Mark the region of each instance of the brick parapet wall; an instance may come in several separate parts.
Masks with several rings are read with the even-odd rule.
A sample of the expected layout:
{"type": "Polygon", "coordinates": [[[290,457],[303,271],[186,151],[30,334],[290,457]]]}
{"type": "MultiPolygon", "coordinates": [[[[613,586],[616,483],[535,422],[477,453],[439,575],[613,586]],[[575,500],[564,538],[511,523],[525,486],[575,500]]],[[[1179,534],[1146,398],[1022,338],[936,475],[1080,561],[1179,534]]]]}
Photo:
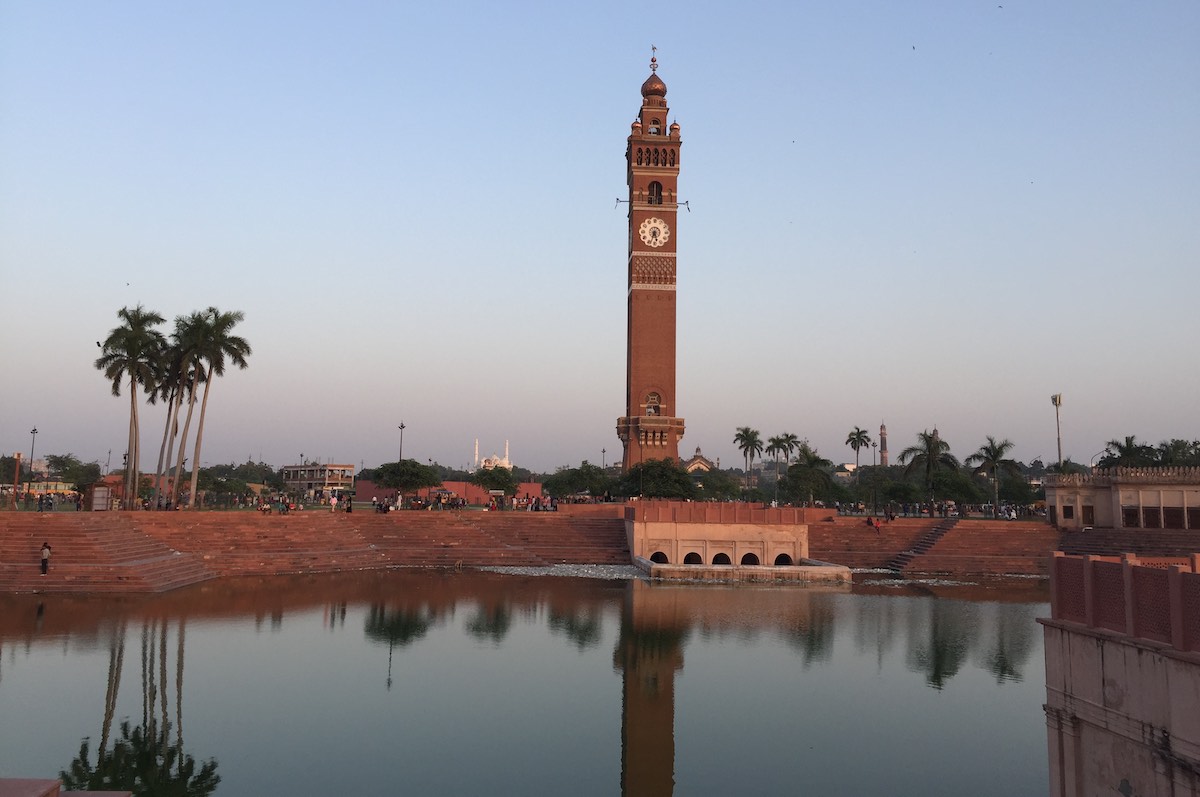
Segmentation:
{"type": "Polygon", "coordinates": [[[645,501],[626,505],[625,516],[626,521],[658,523],[739,524],[768,525],[806,525],[810,523],[828,521],[834,514],[834,510],[797,507],[784,507],[772,508],[754,504],[736,503],[702,503],[663,501],[645,501]]]}
{"type": "Polygon", "coordinates": [[[1051,607],[1052,619],[1110,631],[1127,636],[1161,643],[1183,652],[1200,652],[1200,555],[1176,559],[1170,564],[1158,559],[1143,564],[1136,556],[1126,555],[1121,557],[1071,556],[1055,551],[1051,569],[1051,607]]]}

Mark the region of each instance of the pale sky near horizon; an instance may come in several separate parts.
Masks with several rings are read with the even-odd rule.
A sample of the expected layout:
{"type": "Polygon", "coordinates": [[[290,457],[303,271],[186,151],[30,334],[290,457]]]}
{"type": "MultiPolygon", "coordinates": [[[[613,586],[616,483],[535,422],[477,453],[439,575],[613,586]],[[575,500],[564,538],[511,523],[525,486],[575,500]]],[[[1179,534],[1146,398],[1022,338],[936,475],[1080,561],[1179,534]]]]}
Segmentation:
{"type": "MultiPolygon", "coordinates": [[[[128,404],[91,365],[120,308],[140,303],[170,318],[212,305],[246,313],[239,331],[254,347],[248,370],[231,372],[213,386],[202,462],[266,461],[280,467],[306,457],[371,466],[396,459],[402,420],[405,456],[460,467],[510,445],[514,463],[538,471],[621,458],[614,422],[624,411],[626,252],[625,145],[655,44],[672,116],[682,127],[679,244],[678,405],[688,429],[680,447],[740,467],[735,428],[800,435],[835,462],[853,462],[846,433],[887,422],[892,457],[934,425],[962,458],[992,435],[1013,440],[1017,459],[1056,458],[1053,393],[1062,393],[1063,454],[1087,465],[1112,437],[1198,439],[1200,216],[1200,2],[1087,2],[634,3],[0,2],[0,453],[36,450],[119,464],[127,436],[128,404]]],[[[158,448],[163,410],[142,407],[143,461],[158,448]]]]}

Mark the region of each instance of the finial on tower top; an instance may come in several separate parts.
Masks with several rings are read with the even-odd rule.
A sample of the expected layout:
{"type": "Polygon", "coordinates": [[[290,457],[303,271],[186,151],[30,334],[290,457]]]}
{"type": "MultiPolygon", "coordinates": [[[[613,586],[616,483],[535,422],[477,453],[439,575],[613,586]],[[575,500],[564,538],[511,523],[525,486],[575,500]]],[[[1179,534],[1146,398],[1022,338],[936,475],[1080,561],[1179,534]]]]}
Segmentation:
{"type": "Polygon", "coordinates": [[[656,52],[657,48],[652,44],[652,57],[650,63],[650,68],[652,72],[656,72],[657,68],[656,52]]]}

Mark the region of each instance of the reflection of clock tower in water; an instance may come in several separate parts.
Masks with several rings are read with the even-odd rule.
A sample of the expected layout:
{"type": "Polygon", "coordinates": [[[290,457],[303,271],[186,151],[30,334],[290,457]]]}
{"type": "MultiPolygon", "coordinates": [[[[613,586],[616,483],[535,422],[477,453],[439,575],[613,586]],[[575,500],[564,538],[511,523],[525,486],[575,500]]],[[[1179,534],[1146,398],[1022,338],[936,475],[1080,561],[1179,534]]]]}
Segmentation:
{"type": "Polygon", "coordinates": [[[629,194],[629,256],[626,415],[618,420],[617,431],[624,445],[623,466],[626,470],[644,460],[670,458],[678,460],[678,443],[684,432],[684,419],[677,416],[675,385],[676,349],[676,227],[678,204],[677,186],[680,158],[680,127],[675,123],[669,125],[665,83],[656,75],[656,58],[651,58],[652,75],[641,85],[642,103],[638,118],[633,123],[626,150],[629,194]]]}

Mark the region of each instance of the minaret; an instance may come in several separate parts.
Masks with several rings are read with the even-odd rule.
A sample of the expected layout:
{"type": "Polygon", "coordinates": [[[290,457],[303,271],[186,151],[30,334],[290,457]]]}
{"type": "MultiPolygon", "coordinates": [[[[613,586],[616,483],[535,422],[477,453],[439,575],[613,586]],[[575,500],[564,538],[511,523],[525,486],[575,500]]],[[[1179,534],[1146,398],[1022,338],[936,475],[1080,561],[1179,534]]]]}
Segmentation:
{"type": "Polygon", "coordinates": [[[478,438],[476,438],[474,448],[474,470],[478,470],[479,466],[479,447],[478,438]]]}
{"type": "Polygon", "coordinates": [[[617,420],[617,433],[623,444],[623,468],[627,470],[645,460],[669,458],[679,460],[679,441],[684,433],[684,419],[678,416],[675,389],[676,349],[676,225],[678,206],[677,186],[680,163],[680,127],[675,123],[667,124],[669,112],[665,98],[667,87],[657,75],[656,56],[650,62],[651,74],[641,86],[642,104],[627,140],[628,232],[627,390],[625,415],[617,420]]]}
{"type": "Polygon", "coordinates": [[[885,467],[888,466],[887,432],[886,425],[881,422],[879,437],[879,445],[880,465],[885,467]]]}

